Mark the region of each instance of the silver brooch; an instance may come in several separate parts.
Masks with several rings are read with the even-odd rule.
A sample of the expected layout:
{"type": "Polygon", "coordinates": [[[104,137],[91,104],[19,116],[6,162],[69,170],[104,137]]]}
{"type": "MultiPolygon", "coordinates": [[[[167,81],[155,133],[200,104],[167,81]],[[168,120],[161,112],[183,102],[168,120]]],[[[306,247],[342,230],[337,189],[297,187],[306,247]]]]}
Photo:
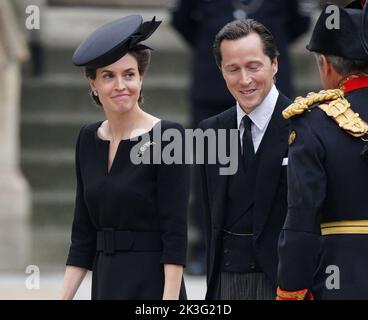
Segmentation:
{"type": "Polygon", "coordinates": [[[138,152],[137,157],[141,157],[143,154],[151,145],[155,145],[157,143],[149,141],[145,143],[140,147],[140,148],[138,152]]]}

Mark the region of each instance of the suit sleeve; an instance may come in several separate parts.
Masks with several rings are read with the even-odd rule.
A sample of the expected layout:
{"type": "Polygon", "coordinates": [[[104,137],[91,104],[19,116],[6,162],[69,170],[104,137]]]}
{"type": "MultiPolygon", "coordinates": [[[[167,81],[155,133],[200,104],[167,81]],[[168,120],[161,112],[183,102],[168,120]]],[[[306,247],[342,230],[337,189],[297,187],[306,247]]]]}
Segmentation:
{"type": "Polygon", "coordinates": [[[291,120],[291,131],[296,133],[295,141],[291,144],[289,149],[288,172],[288,210],[286,219],[280,235],[278,246],[279,257],[278,280],[278,284],[281,289],[289,291],[294,291],[304,289],[311,289],[313,281],[313,275],[316,269],[320,248],[320,216],[322,207],[326,193],[326,173],[324,167],[324,161],[325,153],[323,145],[307,121],[302,116],[291,120]]]}
{"type": "MultiPolygon", "coordinates": [[[[200,175],[201,189],[200,187],[201,192],[200,197],[202,204],[203,213],[204,217],[204,226],[205,236],[206,246],[205,244],[206,252],[206,265],[209,266],[210,264],[210,248],[211,248],[210,244],[212,236],[211,232],[211,228],[212,222],[211,223],[210,204],[208,194],[207,176],[206,171],[206,164],[208,161],[206,157],[207,153],[205,151],[204,164],[197,164],[198,169],[197,171],[200,175]]],[[[199,129],[205,132],[204,126],[202,121],[199,125],[199,129]]],[[[206,144],[203,150],[208,150],[208,146],[206,144]]],[[[208,271],[206,274],[207,278],[207,282],[209,281],[208,276],[209,276],[208,271]]]]}
{"type": "MultiPolygon", "coordinates": [[[[185,164],[185,136],[183,127],[177,124],[173,127],[180,131],[182,139],[182,163],[165,164],[163,160],[158,166],[157,185],[158,206],[161,236],[163,245],[163,251],[161,259],[161,263],[166,264],[186,265],[187,243],[187,210],[189,195],[189,181],[190,173],[188,164],[185,164]]],[[[171,143],[162,141],[162,149],[166,148],[171,143]]]]}
{"type": "Polygon", "coordinates": [[[174,5],[171,11],[172,16],[171,23],[173,26],[181,35],[190,46],[193,46],[195,42],[196,32],[198,22],[195,18],[196,14],[195,8],[195,4],[197,0],[176,0],[174,5]]]}
{"type": "Polygon", "coordinates": [[[72,227],[71,240],[71,244],[66,264],[88,269],[92,270],[94,259],[96,252],[96,241],[97,231],[90,219],[89,213],[84,198],[84,189],[80,165],[81,167],[80,159],[81,139],[83,128],[79,135],[77,142],[75,156],[75,162],[77,183],[74,216],[72,227]]]}
{"type": "Polygon", "coordinates": [[[308,31],[311,23],[311,17],[314,4],[317,1],[313,0],[296,0],[294,1],[288,1],[287,17],[286,26],[288,41],[290,43],[292,43],[298,39],[302,35],[308,31]]]}

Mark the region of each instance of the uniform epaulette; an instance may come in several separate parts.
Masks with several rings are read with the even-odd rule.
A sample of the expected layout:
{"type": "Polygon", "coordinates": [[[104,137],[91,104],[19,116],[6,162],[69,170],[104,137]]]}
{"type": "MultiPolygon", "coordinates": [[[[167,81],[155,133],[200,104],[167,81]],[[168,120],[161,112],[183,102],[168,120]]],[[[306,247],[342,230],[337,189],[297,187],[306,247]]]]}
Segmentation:
{"type": "Polygon", "coordinates": [[[288,119],[301,114],[305,111],[310,109],[311,106],[317,103],[334,100],[344,96],[343,92],[339,89],[335,89],[331,90],[323,90],[317,93],[313,92],[308,93],[307,97],[297,97],[292,104],[287,107],[282,113],[283,117],[286,119],[288,119]]]}
{"type": "Polygon", "coordinates": [[[283,111],[283,117],[286,119],[302,114],[305,110],[309,110],[313,105],[317,104],[317,107],[323,111],[336,122],[339,126],[341,128],[354,137],[361,137],[367,134],[368,130],[368,124],[360,118],[359,114],[354,112],[351,108],[351,106],[347,99],[344,97],[344,93],[339,89],[334,89],[332,90],[323,90],[318,93],[311,92],[305,98],[301,97],[297,97],[293,103],[283,111]]]}

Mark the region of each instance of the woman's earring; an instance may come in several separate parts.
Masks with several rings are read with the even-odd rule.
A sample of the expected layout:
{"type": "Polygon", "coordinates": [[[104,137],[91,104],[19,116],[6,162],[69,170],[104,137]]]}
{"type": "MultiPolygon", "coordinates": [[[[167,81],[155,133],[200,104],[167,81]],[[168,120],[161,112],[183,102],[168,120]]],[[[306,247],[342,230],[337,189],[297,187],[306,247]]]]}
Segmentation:
{"type": "Polygon", "coordinates": [[[95,89],[93,92],[93,95],[97,97],[98,95],[98,93],[95,89]]]}

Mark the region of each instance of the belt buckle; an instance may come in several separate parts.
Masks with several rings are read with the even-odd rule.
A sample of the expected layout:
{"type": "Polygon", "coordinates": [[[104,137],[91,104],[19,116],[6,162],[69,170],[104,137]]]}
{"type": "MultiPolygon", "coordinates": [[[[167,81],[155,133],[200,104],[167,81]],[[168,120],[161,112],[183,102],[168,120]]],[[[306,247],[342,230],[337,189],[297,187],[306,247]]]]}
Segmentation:
{"type": "Polygon", "coordinates": [[[107,254],[114,254],[115,252],[115,233],[113,228],[105,228],[102,230],[103,234],[104,252],[107,254]]]}

